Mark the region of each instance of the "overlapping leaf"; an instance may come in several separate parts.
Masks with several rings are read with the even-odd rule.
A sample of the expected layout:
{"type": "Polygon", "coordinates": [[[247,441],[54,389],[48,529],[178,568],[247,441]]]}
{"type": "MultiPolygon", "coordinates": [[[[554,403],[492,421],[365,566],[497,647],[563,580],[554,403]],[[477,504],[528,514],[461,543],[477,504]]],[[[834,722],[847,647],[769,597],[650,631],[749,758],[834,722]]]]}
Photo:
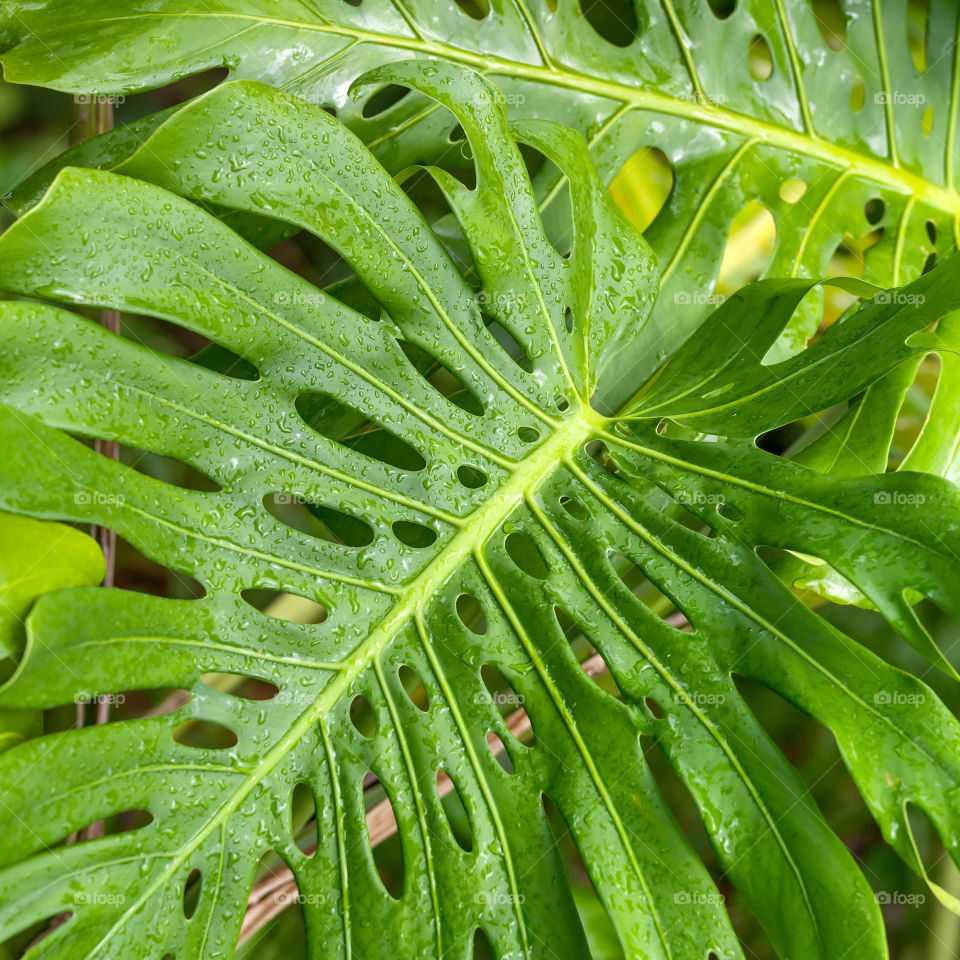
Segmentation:
{"type": "Polygon", "coordinates": [[[737,357],[736,388],[668,366],[652,380],[654,259],[605,194],[577,135],[542,122],[508,129],[502,97],[476,75],[430,62],[380,69],[369,82],[408,84],[457,117],[476,156],[476,189],[436,172],[470,246],[481,290],[468,285],[407,197],[351,133],[321,109],[252,82],[229,83],[168,118],[115,173],[64,169],[42,201],[0,240],[0,283],[35,301],[2,304],[2,429],[7,455],[0,466],[0,507],[20,513],[108,525],[151,557],[202,582],[202,599],[176,602],[112,589],[62,590],[36,603],[24,663],[1,697],[7,708],[43,709],[91,692],[183,687],[192,699],[175,713],[50,736],[21,745],[0,758],[8,817],[0,837],[0,927],[4,936],[70,912],[29,950],[28,957],[231,956],[258,861],[272,849],[296,875],[311,950],[318,956],[469,956],[479,926],[500,958],[588,956],[543,810],[544,794],[558,806],[628,956],[679,958],[742,956],[716,887],[676,825],[642,756],[641,737],[655,740],[692,793],[721,862],[785,957],[874,958],[886,955],[879,911],[866,880],[738,694],[733,675],[757,678],[829,727],[889,843],[916,865],[906,807],[922,807],[951,853],[957,852],[960,727],[929,689],[844,636],[796,600],[756,553],[761,545],[819,557],[850,580],[922,651],[944,663],[903,598],[910,589],[959,615],[958,493],[946,480],[912,474],[836,479],[761,452],[749,437],[765,403],[771,426],[843,399],[843,384],[828,375],[798,399],[788,383],[845,364],[864,373],[856,391],[912,353],[907,341],[960,305],[960,291],[946,267],[919,281],[909,312],[872,304],[828,332],[810,353],[765,368],[764,355],[796,300],[793,286],[758,284],[739,304],[747,347],[737,357]],[[193,201],[311,230],[340,253],[385,311],[372,321],[280,267],[193,201]],[[257,369],[257,380],[235,378],[153,352],[36,298],[151,314],[199,332],[257,369]],[[514,136],[544,152],[570,178],[576,215],[569,259],[548,242],[514,136]],[[375,872],[364,815],[364,777],[373,772],[393,805],[402,845],[404,888],[394,899],[375,872]],[[75,436],[113,439],[187,463],[221,486],[210,493],[175,488],[102,457],[75,436]],[[272,618],[247,602],[252,588],[300,595],[326,607],[325,622],[299,625],[272,618]],[[375,443],[338,442],[312,429],[311,405],[333,402],[371,424],[375,443]],[[617,576],[628,559],[687,615],[688,630],[661,621],[617,576]],[[532,721],[533,742],[514,739],[482,680],[482,666],[494,665],[532,721]],[[316,797],[317,852],[308,857],[296,843],[290,803],[300,782],[316,797]],[[59,841],[91,822],[135,809],[150,815],[137,829],[63,846],[59,841]],[[571,643],[581,637],[605,659],[623,698],[612,698],[581,669],[571,643]],[[601,416],[590,404],[610,377],[630,382],[635,401],[619,416],[601,416]],[[210,673],[257,677],[277,687],[273,700],[250,701],[219,688],[210,673]],[[277,518],[277,500],[308,503],[328,524],[318,539],[277,518]],[[437,791],[439,770],[451,779],[467,813],[468,837],[455,837],[437,791]],[[178,733],[189,719],[221,725],[236,744],[198,748],[178,733]],[[462,384],[446,397],[407,358],[413,345],[462,384]],[[743,440],[655,429],[664,415],[743,440]],[[350,719],[357,696],[370,703],[375,733],[350,719]],[[680,520],[655,506],[654,487],[690,512],[680,520]],[[491,753],[488,732],[506,744],[511,773],[491,753]],[[402,682],[413,670],[425,689],[415,703],[402,682]],[[464,597],[475,601],[483,620],[461,615],[464,597]],[[728,413],[713,414],[719,387],[728,413]]]}

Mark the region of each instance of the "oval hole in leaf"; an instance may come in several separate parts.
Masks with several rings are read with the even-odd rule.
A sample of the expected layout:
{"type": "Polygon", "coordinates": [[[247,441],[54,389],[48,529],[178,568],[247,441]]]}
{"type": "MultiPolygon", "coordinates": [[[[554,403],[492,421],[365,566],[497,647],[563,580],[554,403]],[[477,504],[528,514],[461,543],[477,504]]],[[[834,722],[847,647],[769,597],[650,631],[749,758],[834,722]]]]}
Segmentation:
{"type": "Polygon", "coordinates": [[[407,665],[402,665],[399,669],[398,674],[401,684],[410,701],[421,711],[425,713],[429,711],[429,699],[422,681],[420,677],[414,669],[407,665]]]}
{"type": "Polygon", "coordinates": [[[879,197],[872,197],[865,204],[864,211],[867,221],[872,225],[878,224],[883,218],[885,211],[885,203],[883,199],[879,197]]]}
{"type": "Polygon", "coordinates": [[[736,0],[707,0],[712,13],[720,20],[727,19],[734,11],[736,7],[736,0]]]}
{"type": "Polygon", "coordinates": [[[202,876],[200,870],[195,868],[190,873],[185,881],[182,899],[182,905],[184,917],[188,920],[194,916],[198,905],[202,889],[202,876]]]}
{"type": "Polygon", "coordinates": [[[210,477],[182,461],[122,444],[117,444],[118,459],[123,464],[145,475],[180,488],[202,492],[218,492],[223,489],[221,485],[210,477]]]}
{"type": "Polygon", "coordinates": [[[907,42],[911,58],[915,71],[919,74],[925,73],[927,66],[927,49],[930,18],[929,13],[929,0],[907,0],[906,6],[907,34],[907,42]]]}
{"type": "Polygon", "coordinates": [[[766,80],[772,75],[773,67],[772,55],[768,41],[762,34],[757,33],[750,40],[748,53],[750,73],[754,80],[761,82],[766,80]]]}
{"type": "Polygon", "coordinates": [[[496,320],[485,316],[484,319],[490,332],[496,341],[514,363],[528,374],[534,369],[532,360],[521,345],[505,327],[496,320]]]}
{"type": "Polygon", "coordinates": [[[392,523],[392,529],[395,536],[404,544],[415,549],[422,549],[430,546],[437,541],[438,532],[432,528],[416,522],[403,520],[392,523]]]}
{"type": "Polygon", "coordinates": [[[578,521],[583,522],[589,519],[589,513],[580,501],[575,498],[567,496],[561,496],[559,499],[560,506],[571,516],[578,521]]]}
{"type": "Polygon", "coordinates": [[[262,499],[264,507],[272,516],[283,524],[309,536],[332,543],[352,547],[368,546],[374,540],[374,530],[365,521],[327,506],[310,502],[294,494],[282,492],[267,493],[262,499]]]}
{"type": "Polygon", "coordinates": [[[649,696],[645,698],[644,703],[654,718],[659,720],[664,718],[664,714],[663,711],[659,705],[653,698],[649,696]]]}
{"type": "Polygon", "coordinates": [[[926,222],[925,226],[928,237],[931,243],[935,245],[937,238],[937,230],[935,221],[929,218],[926,222]]]}
{"type": "MultiPolygon", "coordinates": [[[[619,474],[619,468],[613,458],[606,444],[600,440],[591,440],[584,444],[583,451],[592,459],[605,470],[613,474],[619,474]]],[[[665,424],[668,421],[660,421],[665,424]]]]}
{"type": "Polygon", "coordinates": [[[309,784],[303,781],[298,781],[294,786],[290,798],[291,834],[298,849],[308,857],[314,856],[316,849],[316,803],[313,791],[309,784]]]}
{"type": "Polygon", "coordinates": [[[457,6],[466,14],[476,20],[482,20],[486,18],[490,10],[489,0],[456,0],[457,6]]]}
{"type": "Polygon", "coordinates": [[[504,543],[507,554],[515,565],[523,572],[536,579],[545,580],[549,574],[549,569],[536,544],[527,534],[520,532],[512,532],[506,538],[504,543]]]}
{"type": "Polygon", "coordinates": [[[718,503],[716,508],[718,513],[724,518],[733,522],[739,522],[743,520],[743,513],[733,505],[725,501],[718,503]]]}
{"type": "Polygon", "coordinates": [[[179,725],[171,734],[174,741],[184,746],[198,749],[211,750],[219,750],[228,749],[236,745],[238,741],[237,735],[231,729],[220,723],[203,719],[191,719],[179,725]]]}
{"type": "Polygon", "coordinates": [[[367,119],[380,115],[389,110],[402,100],[411,92],[410,88],[394,84],[388,84],[375,92],[365,103],[362,110],[362,116],[367,119]]]}
{"type": "Polygon", "coordinates": [[[607,556],[613,570],[628,589],[632,590],[646,579],[642,571],[627,557],[615,550],[607,550],[607,556]]]}
{"type": "Polygon", "coordinates": [[[492,731],[487,734],[487,743],[490,750],[496,760],[503,770],[509,775],[513,775],[515,771],[514,765],[505,745],[498,735],[492,731]]]}
{"type": "MultiPolygon", "coordinates": [[[[397,828],[397,821],[391,798],[384,789],[382,800],[366,812],[367,836],[376,872],[385,891],[392,899],[399,900],[403,894],[404,872],[404,860],[402,846],[397,828]]],[[[361,794],[368,775],[361,778],[361,794]]]]}
{"type": "Polygon", "coordinates": [[[470,465],[461,465],[457,471],[457,480],[464,486],[470,489],[476,489],[485,485],[488,481],[488,476],[482,471],[470,465]]]}
{"type": "Polygon", "coordinates": [[[404,340],[397,340],[399,347],[420,375],[433,387],[452,403],[471,415],[482,416],[485,409],[480,401],[449,368],[414,343],[404,340]]]}
{"type": "Polygon", "coordinates": [[[105,818],[102,822],[102,836],[113,836],[141,829],[151,824],[155,819],[152,813],[143,809],[134,809],[120,812],[105,818]]]}
{"type": "Polygon", "coordinates": [[[522,443],[528,444],[533,443],[540,438],[540,432],[534,428],[527,426],[522,426],[517,429],[517,434],[522,443]]]}
{"type": "Polygon", "coordinates": [[[438,770],[436,782],[437,790],[443,810],[452,834],[457,843],[464,851],[469,853],[473,848],[473,833],[462,797],[455,783],[444,770],[438,770]]]}
{"type": "Polygon", "coordinates": [[[480,675],[489,696],[499,713],[506,718],[507,728],[519,742],[529,745],[534,742],[532,725],[525,710],[523,697],[517,693],[497,667],[490,663],[482,664],[480,675]]]}
{"type": "Polygon", "coordinates": [[[928,137],[932,133],[934,126],[935,115],[933,106],[927,106],[923,113],[921,120],[921,132],[924,137],[928,137]]]}
{"type": "Polygon", "coordinates": [[[925,274],[932,270],[936,266],[937,258],[937,254],[934,252],[929,254],[923,264],[922,273],[925,274]]]}
{"type": "Polygon", "coordinates": [[[805,181],[795,178],[789,178],[782,183],[779,189],[779,196],[786,203],[793,204],[799,201],[803,196],[807,189],[807,185],[805,181]]]}
{"type": "Polygon", "coordinates": [[[465,593],[459,595],[456,601],[456,612],[460,620],[469,630],[478,635],[485,635],[488,628],[487,622],[483,610],[474,596],[465,593]]]}
{"type": "Polygon", "coordinates": [[[841,4],[841,0],[812,0],[812,6],[817,25],[823,40],[831,50],[838,52],[845,48],[847,37],[847,26],[846,17],[841,4]]]}
{"type": "Polygon", "coordinates": [[[757,201],[751,201],[737,213],[731,222],[729,234],[715,287],[718,296],[726,296],[762,276],[772,262],[776,241],[776,223],[770,210],[757,201]]]}
{"type": "Polygon", "coordinates": [[[350,720],[355,729],[366,739],[373,739],[377,732],[377,718],[372,706],[367,697],[363,695],[356,695],[351,702],[349,713],[350,720]]]}
{"type": "Polygon", "coordinates": [[[322,393],[310,392],[299,395],[295,402],[296,410],[307,425],[328,439],[401,470],[416,471],[422,470],[426,465],[424,458],[411,446],[390,432],[375,424],[352,407],[322,393]]]}
{"type": "Polygon", "coordinates": [[[287,622],[306,624],[319,624],[327,619],[328,613],[327,608],[313,600],[294,594],[259,588],[249,588],[241,591],[240,597],[252,607],[267,616],[287,622]]]}
{"type": "Polygon", "coordinates": [[[488,937],[485,932],[481,927],[477,927],[474,933],[472,955],[472,960],[497,960],[497,955],[488,937]]]}
{"type": "Polygon", "coordinates": [[[279,694],[279,688],[271,682],[254,677],[232,673],[216,672],[210,672],[202,675],[201,680],[204,684],[216,690],[230,694],[239,698],[254,701],[266,701],[274,699],[279,694]]]}
{"type": "Polygon", "coordinates": [[[627,47],[635,40],[638,30],[637,18],[633,3],[629,0],[580,0],[581,12],[597,34],[609,43],[619,47],[627,47]]]}
{"type": "Polygon", "coordinates": [[[614,201],[638,231],[643,232],[653,223],[665,206],[674,186],[674,173],[673,168],[665,153],[656,146],[644,146],[633,154],[611,180],[609,191],[614,201]]]}
{"type": "Polygon", "coordinates": [[[865,103],[866,98],[865,85],[863,79],[858,76],[855,79],[851,87],[849,102],[850,108],[853,113],[859,113],[865,103]]]}

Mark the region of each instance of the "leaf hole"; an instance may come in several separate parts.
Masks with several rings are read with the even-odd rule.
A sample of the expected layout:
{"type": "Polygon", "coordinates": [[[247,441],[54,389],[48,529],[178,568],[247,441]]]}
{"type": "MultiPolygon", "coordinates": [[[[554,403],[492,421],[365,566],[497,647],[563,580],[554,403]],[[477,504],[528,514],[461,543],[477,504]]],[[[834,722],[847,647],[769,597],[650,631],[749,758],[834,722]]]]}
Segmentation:
{"type": "Polygon", "coordinates": [[[926,258],[923,265],[922,272],[924,274],[928,273],[936,266],[937,258],[937,254],[932,251],[926,258]]]}
{"type": "Polygon", "coordinates": [[[415,670],[406,664],[399,667],[398,676],[402,686],[411,703],[424,713],[429,712],[429,699],[422,680],[415,670]]]}
{"type": "Polygon", "coordinates": [[[571,516],[582,523],[589,519],[590,514],[580,501],[575,498],[568,496],[561,496],[559,499],[560,506],[571,516]]]}
{"type": "Polygon", "coordinates": [[[539,431],[534,428],[527,426],[523,426],[517,429],[517,435],[521,441],[526,444],[533,443],[539,439],[540,435],[539,431]]]}
{"type": "Polygon", "coordinates": [[[468,853],[472,851],[474,842],[473,833],[462,797],[456,784],[444,770],[438,770],[436,781],[437,791],[443,811],[454,839],[463,851],[468,853]]]}
{"type": "Polygon", "coordinates": [[[907,0],[906,7],[906,31],[908,47],[914,69],[919,74],[925,73],[927,68],[927,49],[930,18],[929,13],[929,0],[907,0]]]}
{"type": "Polygon", "coordinates": [[[389,431],[371,421],[354,408],[326,394],[314,392],[299,395],[295,401],[296,410],[307,426],[329,439],[366,456],[401,470],[415,472],[424,469],[426,461],[414,448],[389,431]]]}
{"type": "Polygon", "coordinates": [[[385,113],[395,106],[411,92],[410,88],[394,84],[388,84],[377,91],[369,97],[362,109],[362,115],[366,120],[385,113]]]}
{"type": "Polygon", "coordinates": [[[879,197],[874,197],[867,200],[865,204],[864,211],[867,222],[872,225],[878,225],[884,216],[886,208],[884,200],[879,197]]]}
{"type": "Polygon", "coordinates": [[[750,74],[755,81],[761,82],[767,80],[773,73],[773,63],[771,51],[768,41],[762,34],[758,33],[751,38],[748,51],[750,74]]]}
{"type": "Polygon", "coordinates": [[[457,123],[451,130],[448,136],[449,143],[454,143],[461,142],[466,140],[466,134],[464,129],[461,124],[457,123]]]}
{"type": "MultiPolygon", "coordinates": [[[[404,862],[402,844],[399,837],[396,815],[390,795],[385,790],[383,797],[366,815],[367,835],[375,870],[386,894],[394,900],[399,901],[403,895],[404,873],[404,862]]],[[[361,778],[361,794],[368,774],[361,778]]]]}
{"type": "Polygon", "coordinates": [[[236,745],[238,741],[237,735],[228,727],[218,722],[202,719],[190,719],[179,725],[171,734],[173,740],[182,746],[205,750],[222,750],[229,749],[236,745]]]}
{"type": "Polygon", "coordinates": [[[570,406],[568,399],[559,394],[557,394],[554,398],[555,405],[560,412],[565,412],[570,406]]]}
{"type": "Polygon", "coordinates": [[[782,183],[779,189],[779,195],[782,200],[789,204],[795,204],[803,197],[809,187],[806,182],[800,179],[794,178],[789,178],[782,183]]]}
{"type": "Polygon", "coordinates": [[[574,321],[572,308],[568,306],[565,308],[564,317],[564,328],[568,334],[573,332],[574,326],[574,321]]]}
{"type": "Polygon", "coordinates": [[[310,785],[304,781],[298,781],[293,787],[290,800],[290,830],[296,846],[305,856],[310,857],[314,856],[317,844],[316,821],[317,810],[315,796],[310,785]]]}
{"type": "Polygon", "coordinates": [[[282,492],[264,494],[262,502],[267,512],[283,524],[311,537],[344,546],[359,547],[369,545],[374,539],[373,529],[365,521],[321,504],[314,503],[294,494],[282,492]]]}
{"type": "Polygon", "coordinates": [[[812,6],[817,26],[824,41],[832,51],[839,52],[844,49],[847,39],[847,26],[846,17],[841,4],[841,0],[813,0],[812,6]]]}
{"type": "Polygon", "coordinates": [[[517,741],[528,746],[535,742],[532,725],[525,709],[525,698],[517,693],[499,669],[490,662],[481,666],[480,677],[494,706],[505,719],[508,730],[517,741]]]}
{"type": "MultiPolygon", "coordinates": [[[[472,952],[472,960],[497,960],[497,955],[486,933],[481,927],[477,927],[474,932],[472,952]]],[[[552,0],[547,0],[548,5],[552,0]]],[[[553,10],[557,9],[554,5],[553,10]]],[[[554,4],[557,0],[553,0],[554,4]]]]}
{"type": "Polygon", "coordinates": [[[722,501],[717,504],[716,509],[719,515],[732,522],[739,522],[743,520],[743,513],[735,506],[725,501],[722,501]]]}
{"type": "Polygon", "coordinates": [[[258,678],[240,674],[221,672],[209,672],[201,675],[201,681],[210,688],[244,700],[257,701],[267,701],[275,699],[279,693],[279,687],[269,681],[258,678]]]}
{"type": "Polygon", "coordinates": [[[514,532],[507,535],[504,542],[506,552],[516,567],[529,576],[541,580],[546,580],[549,574],[549,569],[536,544],[530,536],[521,532],[514,532]]]}
{"type": "Polygon", "coordinates": [[[392,529],[394,534],[400,542],[414,549],[424,549],[435,543],[438,537],[438,532],[434,529],[414,521],[401,520],[393,522],[392,529]]]}
{"type": "Polygon", "coordinates": [[[615,460],[606,444],[600,440],[590,440],[585,443],[583,449],[586,454],[605,470],[616,475],[620,472],[615,460]]]}
{"type": "Polygon", "coordinates": [[[463,383],[457,376],[435,358],[420,347],[410,341],[398,340],[400,348],[419,374],[435,389],[452,403],[471,415],[482,416],[484,412],[483,404],[463,383]]]}
{"type": "Polygon", "coordinates": [[[935,115],[933,106],[927,106],[924,111],[921,118],[921,132],[924,137],[929,137],[934,128],[935,115]]]}
{"type": "MultiPolygon", "coordinates": [[[[512,334],[498,321],[491,318],[487,324],[487,328],[498,344],[515,364],[526,373],[533,373],[533,364],[532,360],[525,350],[512,334]]],[[[490,318],[485,317],[485,321],[490,318]]]]}
{"type": "Polygon", "coordinates": [[[241,599],[250,606],[266,616],[287,622],[302,624],[318,624],[324,622],[328,616],[327,608],[314,600],[294,594],[261,588],[248,588],[241,591],[241,599]]]}
{"type": "Polygon", "coordinates": [[[488,15],[490,11],[490,5],[489,0],[454,0],[462,11],[475,20],[484,20],[488,15]]]}
{"type": "Polygon", "coordinates": [[[651,715],[658,720],[663,719],[665,715],[659,704],[651,697],[647,696],[644,700],[644,702],[651,715]]]}
{"type": "Polygon", "coordinates": [[[376,715],[368,698],[361,694],[354,697],[350,704],[349,713],[350,720],[355,729],[367,740],[371,740],[376,736],[378,727],[376,715]]]}
{"type": "Polygon", "coordinates": [[[852,83],[849,99],[849,104],[851,111],[855,114],[860,112],[865,104],[866,98],[865,84],[862,78],[858,76],[852,83]]]}
{"type": "Polygon", "coordinates": [[[223,488],[219,483],[183,461],[118,443],[116,444],[117,458],[121,463],[144,475],[183,489],[201,492],[220,492],[223,488]]]}
{"type": "Polygon", "coordinates": [[[733,13],[736,7],[736,0],[708,0],[709,7],[714,16],[720,20],[725,20],[733,13]]]}
{"type": "Polygon", "coordinates": [[[484,472],[470,465],[461,465],[457,471],[457,477],[459,482],[464,486],[470,489],[477,489],[487,484],[489,478],[484,472]]]}
{"type": "Polygon", "coordinates": [[[935,244],[937,239],[937,230],[935,221],[931,219],[928,219],[925,224],[926,232],[931,244],[935,244]]]}
{"type": "Polygon", "coordinates": [[[673,167],[664,151],[654,146],[643,146],[631,156],[611,180],[609,191],[613,199],[638,231],[644,232],[652,225],[666,205],[674,186],[675,180],[673,167]]]}
{"type": "Polygon", "coordinates": [[[716,291],[719,296],[727,296],[748,283],[760,278],[768,268],[773,258],[777,233],[775,219],[768,208],[754,200],[742,208],[731,221],[729,233],[716,283],[716,291]]]}
{"type": "Polygon", "coordinates": [[[489,731],[486,738],[488,746],[493,756],[502,769],[509,775],[513,775],[515,771],[514,765],[505,745],[499,736],[495,732],[489,731]]]}
{"type": "Polygon", "coordinates": [[[595,32],[610,44],[620,47],[629,47],[637,37],[638,25],[635,9],[631,0],[580,0],[581,12],[595,32]]]}
{"type": "Polygon", "coordinates": [[[484,613],[476,598],[469,594],[464,593],[459,595],[456,601],[456,613],[463,625],[477,635],[486,635],[488,627],[484,613]]]}
{"type": "Polygon", "coordinates": [[[184,917],[189,920],[193,917],[196,912],[202,890],[202,876],[199,869],[194,868],[188,876],[185,882],[182,897],[182,906],[184,917]]]}
{"type": "Polygon", "coordinates": [[[115,586],[124,590],[171,599],[200,599],[206,596],[206,590],[198,580],[186,573],[161,564],[143,554],[127,541],[118,536],[116,540],[115,586]]]}

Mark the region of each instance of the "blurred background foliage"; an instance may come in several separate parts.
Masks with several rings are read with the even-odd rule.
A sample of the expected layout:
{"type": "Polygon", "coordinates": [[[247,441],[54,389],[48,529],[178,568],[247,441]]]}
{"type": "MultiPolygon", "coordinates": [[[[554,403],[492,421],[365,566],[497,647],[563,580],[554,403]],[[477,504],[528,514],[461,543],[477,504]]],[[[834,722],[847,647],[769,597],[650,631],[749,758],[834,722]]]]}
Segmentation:
{"type": "MultiPolygon", "coordinates": [[[[887,847],[844,768],[831,734],[768,689],[744,679],[737,684],[761,723],[800,772],[826,819],[851,850],[876,892],[888,927],[891,956],[901,960],[946,960],[960,956],[960,922],[933,899],[924,883],[887,847]]],[[[50,91],[0,83],[0,195],[70,145],[75,120],[72,99],[50,91]]],[[[684,831],[715,877],[749,959],[773,960],[774,955],[761,929],[720,870],[690,797],[653,742],[645,745],[649,763],[684,831]]],[[[722,296],[759,277],[772,258],[777,229],[770,211],[754,202],[731,222],[716,293],[722,296]]],[[[872,612],[824,603],[822,611],[835,624],[876,653],[927,681],[956,713],[960,706],[957,688],[913,652],[872,612]]],[[[647,229],[663,205],[672,187],[672,172],[664,155],[647,146],[634,155],[610,184],[612,196],[639,230],[647,229]]],[[[618,941],[556,810],[547,810],[596,960],[624,960],[618,941]]],[[[119,542],[116,583],[121,588],[172,597],[191,597],[201,589],[190,578],[155,564],[124,542],[119,542]]],[[[299,960],[306,957],[302,914],[296,901],[243,945],[238,955],[249,960],[299,960]]],[[[279,262],[323,286],[344,276],[343,265],[330,249],[310,238],[297,235],[269,251],[279,262]]],[[[185,358],[211,352],[210,344],[194,334],[151,318],[124,316],[121,333],[162,352],[185,358]]],[[[935,356],[926,359],[900,413],[892,467],[917,435],[927,413],[938,372],[935,356]]],[[[220,70],[134,97],[116,105],[117,125],[198,95],[223,78],[220,70]]],[[[939,883],[960,894],[957,875],[920,811],[916,811],[917,835],[923,842],[922,857],[939,883]]],[[[192,480],[183,465],[140,451],[123,449],[120,457],[136,469],[186,485],[192,480]]],[[[833,275],[861,276],[865,251],[877,238],[869,233],[861,239],[844,238],[830,267],[833,275]]],[[[929,604],[919,612],[947,653],[958,645],[957,628],[929,604]]],[[[431,219],[446,211],[423,177],[403,184],[431,219]]],[[[113,717],[140,716],[156,708],[163,692],[149,700],[134,692],[113,709],[113,717]]],[[[761,441],[772,452],[783,453],[812,423],[795,425],[761,441]]],[[[834,323],[851,304],[850,296],[835,291],[826,301],[822,326],[834,323]]],[[[47,730],[65,729],[75,722],[73,706],[50,712],[45,719],[47,730]]],[[[378,867],[387,876],[400,852],[390,840],[378,849],[378,867]]],[[[0,945],[0,960],[18,955],[26,943],[0,945]]],[[[789,180],[781,187],[785,200],[803,185],[789,180]]],[[[12,223],[12,213],[0,208],[0,232],[12,223]]],[[[490,956],[487,945],[475,944],[476,960],[490,956]]],[[[755,69],[762,72],[764,51],[757,50],[755,69]]],[[[284,604],[284,597],[264,596],[263,603],[284,604]]],[[[230,360],[221,356],[205,362],[212,367],[230,360]]],[[[379,799],[375,785],[370,788],[370,806],[379,799]]],[[[263,863],[260,872],[265,875],[276,863],[263,863]]],[[[307,816],[304,835],[312,828],[307,816]]]]}

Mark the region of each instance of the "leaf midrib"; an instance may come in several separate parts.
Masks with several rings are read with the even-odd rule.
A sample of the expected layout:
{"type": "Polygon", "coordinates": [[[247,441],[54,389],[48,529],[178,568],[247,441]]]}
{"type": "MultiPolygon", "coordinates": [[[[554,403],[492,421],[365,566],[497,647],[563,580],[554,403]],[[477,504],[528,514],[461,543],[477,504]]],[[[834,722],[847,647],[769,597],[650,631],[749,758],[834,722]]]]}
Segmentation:
{"type": "Polygon", "coordinates": [[[315,725],[322,725],[324,718],[374,660],[415,617],[461,565],[477,552],[526,495],[536,489],[576,448],[590,437],[600,433],[606,420],[586,405],[567,420],[524,460],[520,462],[508,480],[468,518],[461,530],[417,577],[399,593],[395,604],[344,663],[343,668],[249,773],[244,782],[176,855],[168,866],[124,912],[97,943],[84,956],[89,960],[108,943],[127,917],[136,912],[158,888],[162,887],[213,832],[225,824],[252,792],[315,725]]]}
{"type": "MultiPolygon", "coordinates": [[[[113,23],[146,18],[165,20],[188,19],[236,19],[345,37],[357,42],[393,47],[461,63],[486,73],[518,78],[593,94],[634,108],[672,115],[734,132],[778,148],[819,159],[833,166],[885,185],[905,195],[915,195],[954,215],[960,215],[960,194],[901,167],[898,161],[884,161],[839,145],[814,134],[800,133],[712,103],[680,100],[660,92],[638,88],[622,82],[597,78],[565,66],[528,64],[488,54],[481,55],[433,40],[392,36],[358,28],[235,13],[145,13],[132,17],[107,17],[90,23],[113,23]]],[[[8,70],[7,79],[16,82],[16,70],[8,70]]],[[[294,78],[283,86],[288,89],[298,78],[294,78]]]]}

